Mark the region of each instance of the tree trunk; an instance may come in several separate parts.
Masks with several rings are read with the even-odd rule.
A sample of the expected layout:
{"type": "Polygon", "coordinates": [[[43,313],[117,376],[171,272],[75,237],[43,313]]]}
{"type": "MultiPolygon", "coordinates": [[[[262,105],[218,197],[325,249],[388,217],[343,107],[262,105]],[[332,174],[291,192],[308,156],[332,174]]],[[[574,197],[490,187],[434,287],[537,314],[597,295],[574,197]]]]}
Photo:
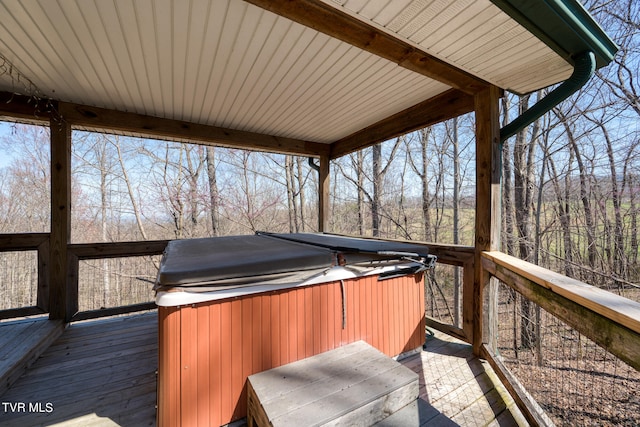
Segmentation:
{"type": "Polygon", "coordinates": [[[594,268],[597,260],[594,217],[589,196],[589,177],[581,155],[580,148],[573,133],[572,129],[565,115],[559,110],[555,109],[556,113],[560,119],[566,131],[570,147],[574,154],[579,169],[580,185],[580,196],[583,206],[585,218],[585,227],[587,235],[588,268],[594,268]]]}
{"type": "Polygon", "coordinates": [[[613,205],[614,215],[614,244],[612,261],[613,273],[619,277],[626,277],[626,268],[627,264],[626,255],[624,248],[623,223],[621,209],[621,197],[618,184],[619,177],[616,167],[616,159],[613,150],[613,144],[606,128],[602,123],[598,123],[601,129],[606,143],[607,156],[609,163],[611,177],[611,200],[613,205]]]}
{"type": "Polygon", "coordinates": [[[296,157],[297,169],[297,180],[298,196],[299,206],[298,210],[299,214],[299,225],[300,223],[299,231],[305,232],[306,226],[305,228],[306,219],[305,210],[306,200],[304,188],[303,167],[303,158],[299,157],[296,157]]]}
{"type": "MultiPolygon", "coordinates": [[[[460,243],[459,234],[460,199],[460,188],[461,184],[458,131],[458,117],[452,119],[452,139],[453,161],[453,201],[453,244],[456,245],[460,243]]],[[[455,266],[454,271],[454,326],[460,327],[461,312],[460,308],[461,304],[461,287],[460,268],[455,266]]]]}
{"type": "Polygon", "coordinates": [[[382,144],[375,144],[372,148],[372,165],[373,169],[372,173],[373,189],[373,193],[371,210],[372,224],[372,233],[373,237],[380,237],[380,209],[382,186],[382,169],[381,165],[382,149],[382,144]]]}
{"type": "MultiPolygon", "coordinates": [[[[544,154],[549,157],[548,165],[550,180],[553,187],[556,199],[556,204],[557,216],[559,220],[561,229],[563,251],[564,257],[564,274],[573,278],[573,242],[571,236],[571,228],[570,198],[570,181],[568,178],[568,174],[565,176],[564,193],[560,187],[560,178],[554,161],[548,152],[544,154]]],[[[570,153],[569,166],[572,164],[572,153],[570,153]]]]}
{"type": "MultiPolygon", "coordinates": [[[[503,240],[506,253],[510,255],[516,255],[515,249],[514,218],[513,201],[511,149],[508,140],[503,142],[502,151],[503,181],[503,188],[502,195],[503,207],[502,226],[504,231],[503,236],[503,240]]],[[[509,97],[502,97],[503,113],[503,126],[509,123],[509,97]]]]}
{"type": "Polygon", "coordinates": [[[148,238],[141,215],[136,196],[134,193],[132,184],[128,174],[125,162],[122,153],[120,143],[120,139],[116,136],[115,144],[114,144],[117,151],[118,159],[129,197],[132,206],[138,229],[140,232],[143,240],[148,240],[148,238]]]}
{"type": "Polygon", "coordinates": [[[212,236],[220,236],[219,211],[219,203],[220,197],[217,182],[217,178],[215,160],[215,147],[211,146],[206,146],[206,153],[207,171],[209,191],[210,207],[211,233],[212,236]]]}
{"type": "Polygon", "coordinates": [[[420,158],[418,163],[413,157],[411,147],[407,147],[408,151],[408,160],[413,170],[420,179],[421,191],[421,207],[423,234],[423,240],[432,241],[433,236],[432,231],[431,208],[431,195],[429,185],[429,163],[428,144],[432,129],[426,128],[417,132],[419,139],[419,146],[420,158]]]}
{"type": "Polygon", "coordinates": [[[289,225],[289,233],[298,232],[297,217],[297,212],[295,198],[294,178],[293,167],[293,158],[289,155],[285,155],[285,173],[287,193],[287,198],[289,225]]]}
{"type": "Polygon", "coordinates": [[[364,169],[363,171],[364,155],[363,150],[359,150],[356,155],[356,162],[357,196],[357,213],[358,231],[359,235],[364,235],[364,209],[365,205],[364,182],[364,169]]]}
{"type": "MultiPolygon", "coordinates": [[[[526,128],[517,134],[514,149],[514,202],[516,223],[518,230],[518,245],[520,258],[526,261],[533,261],[532,257],[533,253],[531,227],[532,201],[534,186],[534,157],[537,141],[539,126],[539,121],[533,123],[531,140],[526,141],[526,128]]],[[[536,334],[534,304],[525,298],[521,299],[521,347],[528,349],[534,348],[537,339],[536,334]]],[[[520,99],[519,111],[522,115],[528,108],[529,96],[525,96],[520,99]]]]}

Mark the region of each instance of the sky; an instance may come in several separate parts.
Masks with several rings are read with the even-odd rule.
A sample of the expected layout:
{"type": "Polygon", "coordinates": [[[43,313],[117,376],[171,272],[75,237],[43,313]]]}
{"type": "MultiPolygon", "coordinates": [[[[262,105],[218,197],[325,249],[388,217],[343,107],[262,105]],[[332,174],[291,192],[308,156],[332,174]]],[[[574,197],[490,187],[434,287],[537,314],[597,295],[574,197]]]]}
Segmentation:
{"type": "MultiPolygon", "coordinates": [[[[0,168],[6,167],[10,162],[11,158],[9,153],[8,153],[0,142],[0,168]]],[[[0,121],[0,140],[2,140],[11,135],[11,124],[9,123],[0,121]]]]}

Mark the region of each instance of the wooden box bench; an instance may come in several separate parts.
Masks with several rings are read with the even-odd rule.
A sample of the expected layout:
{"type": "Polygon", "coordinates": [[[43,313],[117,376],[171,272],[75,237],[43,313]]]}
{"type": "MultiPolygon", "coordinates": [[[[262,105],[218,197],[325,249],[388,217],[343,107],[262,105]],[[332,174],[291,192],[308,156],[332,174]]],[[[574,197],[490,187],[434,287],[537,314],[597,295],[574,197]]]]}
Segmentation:
{"type": "Polygon", "coordinates": [[[249,426],[334,426],[341,425],[370,426],[416,401],[418,394],[418,375],[363,341],[354,343],[302,360],[249,376],[247,381],[248,395],[248,412],[247,421],[249,426]]]}

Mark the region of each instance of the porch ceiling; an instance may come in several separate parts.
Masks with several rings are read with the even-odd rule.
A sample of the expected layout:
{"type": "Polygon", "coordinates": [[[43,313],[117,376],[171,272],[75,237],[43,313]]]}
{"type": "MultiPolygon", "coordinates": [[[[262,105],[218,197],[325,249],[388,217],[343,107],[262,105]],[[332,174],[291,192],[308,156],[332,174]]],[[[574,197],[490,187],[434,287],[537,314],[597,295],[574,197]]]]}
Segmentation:
{"type": "Polygon", "coordinates": [[[534,34],[489,0],[308,0],[295,2],[256,0],[99,0],[0,0],[0,52],[6,71],[0,75],[0,91],[33,95],[34,86],[42,97],[104,109],[185,122],[241,132],[243,136],[264,135],[302,142],[329,144],[339,141],[347,148],[332,150],[340,154],[473,109],[472,94],[489,84],[524,93],[565,80],[573,71],[566,55],[546,37],[534,34]]]}

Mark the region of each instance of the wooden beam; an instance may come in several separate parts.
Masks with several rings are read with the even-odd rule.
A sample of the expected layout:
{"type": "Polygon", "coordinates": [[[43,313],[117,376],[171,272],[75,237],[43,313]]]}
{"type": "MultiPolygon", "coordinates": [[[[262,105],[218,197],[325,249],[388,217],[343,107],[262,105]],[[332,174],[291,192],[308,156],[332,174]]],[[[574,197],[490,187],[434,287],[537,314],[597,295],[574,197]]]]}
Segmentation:
{"type": "Polygon", "coordinates": [[[12,233],[8,234],[0,234],[0,252],[15,251],[37,250],[42,243],[49,240],[49,233],[12,233]]]}
{"type": "Polygon", "coordinates": [[[244,0],[250,3],[294,21],[393,62],[403,67],[444,83],[452,87],[472,95],[490,84],[465,72],[386,32],[381,28],[376,27],[356,17],[337,7],[332,6],[320,0],[244,0]]]}
{"type": "Polygon", "coordinates": [[[57,102],[52,100],[40,99],[36,97],[21,95],[8,92],[4,92],[0,91],[0,117],[6,117],[13,119],[24,120],[30,122],[48,122],[51,116],[51,113],[56,111],[57,107],[57,102]]]}
{"type": "Polygon", "coordinates": [[[330,193],[330,161],[328,156],[321,156],[320,159],[319,174],[318,197],[318,232],[327,232],[329,228],[329,212],[330,207],[329,203],[330,193]]]}
{"type": "Polygon", "coordinates": [[[0,310],[0,320],[7,319],[12,319],[30,316],[39,315],[46,313],[47,312],[37,306],[31,306],[27,307],[23,307],[8,309],[0,310]]]}
{"type": "Polygon", "coordinates": [[[116,242],[96,243],[74,244],[68,246],[68,250],[81,260],[115,258],[136,256],[161,255],[168,244],[169,240],[155,240],[151,241],[116,242]]]}
{"type": "Polygon", "coordinates": [[[114,307],[87,311],[78,312],[73,316],[72,321],[79,321],[119,315],[143,311],[153,310],[157,308],[155,302],[148,302],[144,303],[140,303],[131,305],[114,307]]]}
{"type": "Polygon", "coordinates": [[[425,315],[425,323],[426,327],[430,327],[446,334],[454,337],[466,342],[470,341],[462,329],[456,327],[456,326],[446,323],[434,318],[425,315]]]}
{"type": "Polygon", "coordinates": [[[50,287],[49,304],[50,318],[69,320],[74,313],[68,313],[67,299],[71,296],[68,291],[67,284],[67,276],[68,258],[67,245],[70,239],[71,221],[71,127],[68,122],[57,120],[51,120],[50,128],[51,142],[51,227],[49,253],[50,253],[49,270],[50,287]]]}
{"type": "Polygon", "coordinates": [[[484,251],[499,249],[500,240],[501,214],[500,204],[501,186],[501,161],[499,110],[500,89],[492,86],[480,92],[475,97],[476,131],[476,208],[475,231],[474,280],[472,296],[464,291],[463,312],[473,312],[473,332],[472,341],[475,355],[480,355],[483,339],[484,313],[483,307],[484,301],[484,288],[489,285],[490,276],[483,271],[481,257],[484,251]]]}
{"type": "Polygon", "coordinates": [[[188,122],[100,108],[61,102],[58,109],[64,120],[73,126],[93,130],[105,132],[121,132],[143,137],[150,137],[160,139],[223,146],[234,148],[265,151],[317,157],[324,155],[328,155],[330,147],[326,144],[268,135],[188,122]]]}
{"type": "Polygon", "coordinates": [[[336,158],[375,144],[443,121],[470,112],[474,110],[474,97],[454,88],[391,116],[353,134],[333,143],[331,147],[331,159],[336,158]]]}

